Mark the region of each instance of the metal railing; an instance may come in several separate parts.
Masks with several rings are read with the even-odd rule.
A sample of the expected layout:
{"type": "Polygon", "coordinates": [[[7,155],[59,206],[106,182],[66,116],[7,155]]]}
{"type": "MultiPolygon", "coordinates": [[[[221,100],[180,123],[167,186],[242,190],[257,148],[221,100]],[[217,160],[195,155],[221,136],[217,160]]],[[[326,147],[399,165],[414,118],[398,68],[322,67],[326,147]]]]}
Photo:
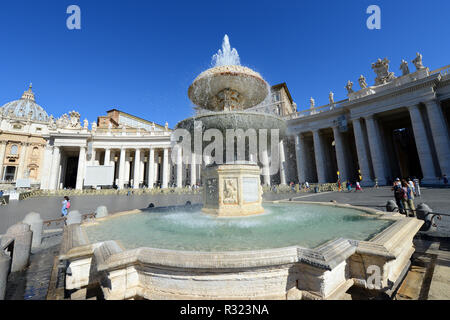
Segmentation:
{"type": "MultiPolygon", "coordinates": [[[[52,225],[52,224],[57,225],[65,224],[67,219],[67,217],[62,217],[60,218],[47,220],[43,221],[43,225],[48,227],[52,225]]],[[[83,214],[82,217],[82,222],[88,221],[94,219],[95,217],[95,212],[91,213],[83,214]]]]}

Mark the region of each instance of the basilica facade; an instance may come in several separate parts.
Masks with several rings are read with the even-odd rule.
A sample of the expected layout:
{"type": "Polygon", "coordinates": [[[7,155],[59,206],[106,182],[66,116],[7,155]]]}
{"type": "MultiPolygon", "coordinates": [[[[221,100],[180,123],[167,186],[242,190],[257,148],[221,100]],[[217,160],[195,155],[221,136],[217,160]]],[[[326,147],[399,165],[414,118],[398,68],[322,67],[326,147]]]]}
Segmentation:
{"type": "MultiPolygon", "coordinates": [[[[280,166],[277,173],[267,177],[262,170],[261,181],[264,185],[298,183],[329,183],[360,180],[362,185],[386,185],[398,177],[418,177],[423,184],[435,185],[442,184],[442,176],[450,174],[450,66],[431,71],[422,64],[422,56],[418,53],[412,62],[415,69],[410,71],[408,63],[404,59],[400,65],[401,75],[396,76],[389,68],[390,60],[379,59],[371,65],[376,76],[374,85],[369,86],[363,74],[358,77],[359,89],[354,89],[352,80],[347,82],[348,98],[334,102],[334,94],[329,92],[329,104],[317,107],[314,98],[310,99],[309,110],[298,111],[285,83],[273,86],[268,101],[251,110],[274,114],[285,119],[287,126],[287,136],[279,143],[280,166]]],[[[56,118],[50,115],[37,103],[31,85],[19,99],[6,103],[0,109],[0,189],[24,186],[49,190],[63,189],[108,188],[178,187],[201,184],[203,163],[177,165],[179,155],[172,156],[171,130],[167,123],[161,125],[132,115],[117,109],[111,109],[91,123],[81,119],[79,112],[73,111],[56,118]]]]}
{"type": "MultiPolygon", "coordinates": [[[[20,99],[7,103],[0,108],[0,189],[29,186],[46,190],[100,188],[125,188],[182,187],[188,185],[201,184],[202,164],[182,164],[177,171],[177,165],[172,159],[171,130],[167,123],[161,125],[132,115],[117,109],[108,110],[105,116],[99,116],[95,122],[90,123],[75,111],[71,111],[58,118],[49,115],[36,101],[31,85],[29,89],[25,91],[20,99]]],[[[266,106],[270,111],[280,116],[285,116],[297,110],[285,83],[272,87],[272,102],[266,106]]],[[[280,183],[280,175],[274,178],[280,183]]]]}

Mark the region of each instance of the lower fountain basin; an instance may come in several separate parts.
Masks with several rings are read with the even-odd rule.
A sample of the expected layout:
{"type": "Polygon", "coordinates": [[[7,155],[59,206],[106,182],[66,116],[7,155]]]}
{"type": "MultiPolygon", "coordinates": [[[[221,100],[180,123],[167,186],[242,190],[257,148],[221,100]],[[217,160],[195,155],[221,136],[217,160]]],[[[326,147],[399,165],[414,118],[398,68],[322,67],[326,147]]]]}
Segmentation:
{"type": "Polygon", "coordinates": [[[320,299],[342,299],[348,297],[347,290],[353,286],[386,294],[395,291],[408,269],[414,249],[412,239],[423,224],[422,220],[403,217],[399,214],[388,214],[368,208],[358,208],[340,204],[321,203],[284,204],[265,204],[266,214],[241,218],[218,218],[200,213],[201,207],[188,206],[183,210],[162,210],[126,212],[99,219],[89,223],[67,225],[65,229],[59,257],[71,271],[66,273],[65,289],[73,291],[77,298],[86,294],[89,288],[100,287],[106,300],[139,299],[320,299]],[[374,284],[372,277],[374,268],[379,271],[379,281],[374,284]]]}
{"type": "Polygon", "coordinates": [[[308,248],[313,248],[335,238],[345,238],[359,240],[367,240],[393,223],[393,221],[380,219],[378,215],[368,214],[360,210],[308,204],[264,204],[265,213],[255,216],[232,218],[220,218],[205,214],[198,207],[193,210],[181,210],[174,212],[159,212],[145,211],[139,214],[124,216],[105,220],[99,224],[85,227],[90,243],[111,240],[118,240],[125,248],[130,249],[141,247],[147,247],[176,250],[197,251],[231,251],[254,250],[286,247],[296,245],[308,248]]]}

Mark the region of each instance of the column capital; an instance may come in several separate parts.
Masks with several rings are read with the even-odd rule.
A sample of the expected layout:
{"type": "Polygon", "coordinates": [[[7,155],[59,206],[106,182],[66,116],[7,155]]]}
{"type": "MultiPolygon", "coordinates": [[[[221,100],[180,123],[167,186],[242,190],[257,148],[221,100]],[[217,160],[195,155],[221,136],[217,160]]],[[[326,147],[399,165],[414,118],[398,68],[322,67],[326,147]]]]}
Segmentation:
{"type": "Polygon", "coordinates": [[[371,114],[364,117],[366,120],[374,120],[375,119],[375,115],[373,114],[371,114]]]}
{"type": "Polygon", "coordinates": [[[417,104],[413,104],[408,106],[408,108],[407,106],[408,110],[417,110],[419,108],[420,104],[418,102],[417,104]]]}
{"type": "Polygon", "coordinates": [[[423,102],[424,105],[425,103],[425,106],[436,105],[440,106],[440,101],[436,98],[432,98],[434,99],[430,99],[423,102]]]}

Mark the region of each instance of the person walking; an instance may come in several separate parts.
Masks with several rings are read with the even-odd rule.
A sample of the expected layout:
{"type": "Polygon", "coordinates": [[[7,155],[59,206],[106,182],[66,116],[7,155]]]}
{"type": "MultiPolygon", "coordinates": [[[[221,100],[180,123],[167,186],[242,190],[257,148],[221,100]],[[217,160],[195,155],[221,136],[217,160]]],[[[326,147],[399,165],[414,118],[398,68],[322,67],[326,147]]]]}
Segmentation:
{"type": "Polygon", "coordinates": [[[414,197],[412,188],[411,188],[408,183],[404,178],[401,182],[402,186],[402,188],[405,192],[404,196],[402,200],[403,204],[405,208],[405,213],[409,216],[415,217],[415,212],[414,197]],[[409,209],[409,215],[407,212],[409,209]]]}
{"type": "Polygon", "coordinates": [[[407,182],[410,187],[412,190],[413,194],[415,194],[416,190],[415,192],[415,187],[413,181],[412,182],[411,177],[410,179],[409,177],[407,182]]]}
{"type": "Polygon", "coordinates": [[[359,181],[356,181],[356,187],[355,192],[360,191],[362,192],[363,190],[360,185],[359,181]]]}
{"type": "Polygon", "coordinates": [[[405,214],[405,208],[402,200],[403,200],[405,196],[405,192],[401,186],[399,177],[394,182],[392,190],[394,191],[394,196],[398,209],[401,214],[405,214]]]}
{"type": "Polygon", "coordinates": [[[443,181],[445,186],[449,185],[448,184],[448,179],[446,174],[444,174],[443,177],[443,181]]]}
{"type": "Polygon", "coordinates": [[[420,183],[419,179],[418,179],[415,177],[413,177],[413,180],[415,188],[415,195],[416,197],[420,197],[421,196],[420,187],[420,183]]]}
{"type": "Polygon", "coordinates": [[[68,210],[69,209],[71,204],[70,205],[70,200],[68,196],[64,196],[64,200],[62,202],[62,207],[61,212],[63,217],[67,216],[68,210]]]}
{"type": "Polygon", "coordinates": [[[352,191],[352,185],[348,179],[346,182],[346,186],[349,193],[350,192],[352,191]]]}

